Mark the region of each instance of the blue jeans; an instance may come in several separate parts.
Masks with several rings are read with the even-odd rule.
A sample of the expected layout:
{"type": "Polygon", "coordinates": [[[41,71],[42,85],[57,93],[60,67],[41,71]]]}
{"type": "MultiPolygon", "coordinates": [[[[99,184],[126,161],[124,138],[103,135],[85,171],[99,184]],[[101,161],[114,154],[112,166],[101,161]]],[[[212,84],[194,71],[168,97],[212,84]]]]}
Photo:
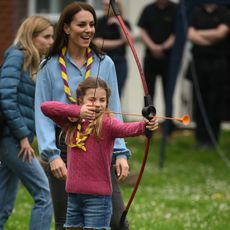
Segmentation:
{"type": "Polygon", "coordinates": [[[52,217],[52,204],[49,186],[47,177],[38,160],[35,158],[32,159],[31,163],[27,162],[23,162],[18,156],[20,148],[19,142],[12,137],[2,137],[0,140],[0,204],[0,230],[2,230],[5,223],[9,217],[13,209],[18,189],[19,179],[21,181],[28,191],[33,198],[34,202],[34,206],[31,212],[30,225],[29,230],[50,230],[50,228],[52,217]]]}
{"type": "MultiPolygon", "coordinates": [[[[51,172],[47,172],[49,180],[51,190],[55,217],[55,229],[58,230],[62,230],[66,229],[63,226],[65,222],[66,218],[67,202],[67,194],[65,190],[65,182],[66,181],[55,178],[51,172]]],[[[112,195],[112,214],[110,226],[112,230],[129,230],[129,225],[126,217],[126,220],[125,218],[124,226],[120,226],[120,220],[122,213],[125,208],[123,203],[122,196],[116,176],[115,171],[115,167],[114,169],[112,165],[110,170],[111,174],[113,192],[112,195]]],[[[65,158],[64,158],[62,154],[62,158],[66,163],[65,158]]]]}
{"type": "Polygon", "coordinates": [[[111,196],[83,195],[85,194],[68,194],[67,214],[66,219],[66,224],[63,226],[68,228],[75,227],[73,228],[82,227],[85,229],[89,228],[90,229],[101,229],[110,230],[110,221],[112,213],[112,200],[111,196]]]}

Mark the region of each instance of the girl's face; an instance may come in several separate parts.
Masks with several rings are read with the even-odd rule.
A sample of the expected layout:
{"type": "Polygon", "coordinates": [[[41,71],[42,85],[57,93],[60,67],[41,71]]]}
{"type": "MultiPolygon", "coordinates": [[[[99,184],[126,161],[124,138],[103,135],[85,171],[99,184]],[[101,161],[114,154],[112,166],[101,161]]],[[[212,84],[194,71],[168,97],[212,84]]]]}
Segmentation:
{"type": "Polygon", "coordinates": [[[92,40],[95,33],[95,22],[93,16],[90,11],[82,10],[81,11],[74,15],[73,19],[70,24],[70,25],[65,24],[64,29],[65,33],[68,35],[69,39],[69,45],[71,44],[79,48],[87,48],[92,40]]]}
{"type": "Polygon", "coordinates": [[[35,37],[33,38],[33,42],[35,46],[40,54],[42,56],[47,54],[54,41],[53,37],[54,35],[54,28],[51,26],[44,30],[35,37]]]}
{"type": "Polygon", "coordinates": [[[96,90],[93,88],[86,90],[86,93],[84,97],[83,98],[82,104],[94,105],[92,106],[96,107],[94,108],[101,111],[106,109],[107,107],[107,98],[105,89],[98,87],[96,90]]]}

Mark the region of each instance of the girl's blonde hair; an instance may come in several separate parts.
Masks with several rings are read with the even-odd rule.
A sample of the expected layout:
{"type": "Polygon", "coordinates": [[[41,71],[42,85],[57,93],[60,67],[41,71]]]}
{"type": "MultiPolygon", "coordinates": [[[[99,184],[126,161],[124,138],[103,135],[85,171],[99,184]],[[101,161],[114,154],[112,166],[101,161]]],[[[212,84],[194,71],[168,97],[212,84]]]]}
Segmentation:
{"type": "Polygon", "coordinates": [[[98,77],[96,78],[90,77],[79,83],[79,84],[76,91],[77,99],[77,104],[80,105],[81,103],[81,101],[85,95],[87,90],[94,88],[96,93],[97,88],[101,88],[105,90],[106,94],[106,107],[108,107],[109,100],[110,94],[111,96],[111,91],[109,87],[108,87],[106,82],[100,78],[98,77]]]}
{"type": "Polygon", "coordinates": [[[29,70],[30,67],[31,69],[31,75],[38,70],[40,62],[42,57],[40,55],[38,50],[35,46],[33,42],[33,39],[37,36],[43,31],[47,29],[48,27],[53,26],[51,22],[47,19],[41,16],[31,16],[26,19],[23,22],[19,28],[17,32],[16,36],[14,40],[14,45],[18,46],[19,48],[23,50],[25,57],[24,56],[24,61],[23,70],[25,71],[29,70]]]}
{"type": "MultiPolygon", "coordinates": [[[[93,132],[99,140],[101,137],[101,132],[102,122],[103,116],[108,115],[110,115],[108,108],[109,98],[111,94],[111,90],[110,89],[107,85],[105,81],[99,78],[96,78],[90,77],[84,80],[85,81],[80,82],[77,88],[76,95],[77,93],[77,104],[80,105],[83,100],[83,98],[85,95],[87,90],[94,88],[96,93],[97,88],[101,88],[105,90],[106,94],[106,111],[102,111],[101,115],[97,117],[95,123],[90,124],[95,127],[93,127],[93,132]]],[[[66,142],[68,142],[72,140],[74,131],[76,127],[77,124],[82,122],[81,118],[79,118],[77,122],[71,123],[67,131],[66,136],[66,142]]]]}

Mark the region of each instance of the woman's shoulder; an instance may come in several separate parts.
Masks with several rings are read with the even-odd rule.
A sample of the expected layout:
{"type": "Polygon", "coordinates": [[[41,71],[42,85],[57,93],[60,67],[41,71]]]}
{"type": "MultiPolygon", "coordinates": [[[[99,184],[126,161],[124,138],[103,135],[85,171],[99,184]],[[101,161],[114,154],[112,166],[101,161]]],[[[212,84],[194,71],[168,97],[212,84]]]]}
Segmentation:
{"type": "Polygon", "coordinates": [[[58,56],[53,56],[48,58],[47,58],[43,60],[42,61],[40,65],[40,70],[48,68],[51,69],[55,67],[55,69],[58,63],[58,56]]]}
{"type": "Polygon", "coordinates": [[[24,58],[24,55],[23,50],[18,47],[14,45],[11,46],[6,50],[4,54],[4,58],[6,58],[10,56],[13,56],[17,58],[24,58]]]}
{"type": "Polygon", "coordinates": [[[112,64],[113,64],[113,62],[111,58],[106,54],[101,55],[99,56],[95,54],[97,53],[94,53],[94,60],[96,60],[96,62],[101,62],[103,64],[109,64],[107,65],[112,64]]]}
{"type": "Polygon", "coordinates": [[[99,56],[94,52],[93,53],[93,68],[94,68],[98,69],[100,65],[100,70],[102,70],[104,72],[108,73],[111,69],[115,68],[114,66],[114,62],[112,60],[108,55],[104,54],[99,56]]]}
{"type": "Polygon", "coordinates": [[[53,65],[57,63],[58,63],[58,55],[54,55],[56,56],[52,56],[46,59],[44,63],[44,65],[53,65]]]}
{"type": "Polygon", "coordinates": [[[9,71],[8,68],[15,67],[21,69],[24,61],[24,54],[22,50],[17,47],[13,45],[14,46],[11,46],[5,51],[4,56],[2,68],[2,71],[6,70],[4,71],[8,72],[9,71]]]}

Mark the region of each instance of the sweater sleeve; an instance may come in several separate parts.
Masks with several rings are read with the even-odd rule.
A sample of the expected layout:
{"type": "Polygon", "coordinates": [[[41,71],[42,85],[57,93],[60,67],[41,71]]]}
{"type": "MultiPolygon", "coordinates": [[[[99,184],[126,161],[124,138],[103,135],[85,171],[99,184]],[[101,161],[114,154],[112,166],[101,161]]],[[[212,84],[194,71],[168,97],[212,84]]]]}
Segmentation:
{"type": "Polygon", "coordinates": [[[105,126],[106,126],[108,130],[107,130],[113,138],[119,138],[132,137],[136,136],[143,135],[145,131],[145,122],[130,122],[124,123],[120,121],[115,118],[106,118],[105,121],[105,126]]]}
{"type": "Polygon", "coordinates": [[[55,101],[50,101],[42,103],[41,108],[42,111],[44,115],[45,115],[51,119],[60,126],[63,127],[64,127],[70,122],[68,118],[69,117],[76,118],[80,117],[80,109],[81,107],[74,104],[67,104],[55,101]]]}

